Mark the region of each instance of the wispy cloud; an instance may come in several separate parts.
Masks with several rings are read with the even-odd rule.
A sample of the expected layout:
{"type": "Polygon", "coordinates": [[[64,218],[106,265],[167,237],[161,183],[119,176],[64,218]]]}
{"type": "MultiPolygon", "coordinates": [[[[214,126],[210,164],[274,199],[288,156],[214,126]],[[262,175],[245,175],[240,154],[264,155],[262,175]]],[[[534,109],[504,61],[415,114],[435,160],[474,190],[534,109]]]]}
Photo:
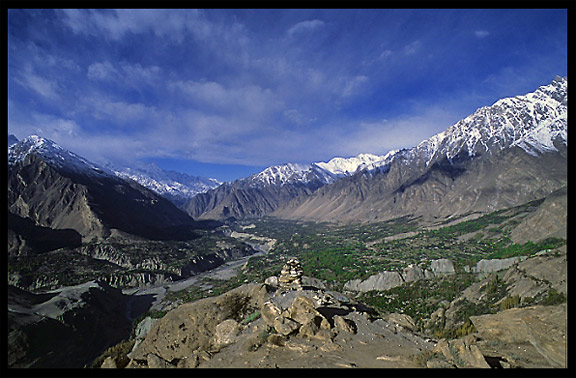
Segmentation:
{"type": "Polygon", "coordinates": [[[475,32],[474,30],[474,34],[477,38],[481,39],[486,37],[490,35],[490,32],[485,30],[476,30],[475,32]]]}
{"type": "Polygon", "coordinates": [[[194,159],[205,162],[267,165],[287,161],[313,161],[363,152],[384,153],[390,148],[409,147],[449,125],[449,121],[464,108],[472,110],[500,97],[533,89],[565,71],[567,57],[565,15],[562,11],[406,10],[257,10],[100,9],[32,10],[9,10],[8,40],[9,129],[20,137],[34,129],[89,156],[165,156],[194,159]],[[533,46],[519,51],[483,43],[481,49],[469,39],[488,41],[495,35],[502,36],[501,44],[533,46]],[[525,33],[505,33],[502,25],[513,25],[525,33]],[[532,28],[539,22],[548,25],[545,31],[532,28]]]}
{"type": "Polygon", "coordinates": [[[318,29],[325,25],[324,21],[317,19],[307,20],[296,23],[287,30],[287,34],[290,36],[294,36],[299,34],[313,31],[318,29]]]}
{"type": "Polygon", "coordinates": [[[58,93],[57,83],[51,80],[41,76],[34,73],[29,66],[23,74],[15,80],[23,86],[33,90],[36,93],[50,100],[55,100],[59,97],[58,93]]]}

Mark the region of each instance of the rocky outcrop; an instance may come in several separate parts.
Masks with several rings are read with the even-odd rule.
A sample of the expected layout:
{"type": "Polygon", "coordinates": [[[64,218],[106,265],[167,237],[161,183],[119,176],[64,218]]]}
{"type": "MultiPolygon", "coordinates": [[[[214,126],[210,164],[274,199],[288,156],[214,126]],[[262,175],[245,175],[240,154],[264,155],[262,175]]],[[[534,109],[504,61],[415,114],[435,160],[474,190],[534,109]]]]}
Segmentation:
{"type": "Polygon", "coordinates": [[[364,280],[360,279],[351,280],[345,283],[344,288],[345,290],[362,292],[366,292],[374,290],[383,291],[397,287],[407,282],[411,282],[423,279],[430,279],[456,273],[453,262],[448,259],[439,259],[437,260],[432,260],[429,269],[424,269],[418,265],[411,264],[403,270],[403,273],[386,271],[381,272],[371,276],[364,280]]]}
{"type": "Polygon", "coordinates": [[[101,280],[116,288],[143,287],[147,287],[172,283],[181,277],[164,273],[142,272],[127,272],[125,273],[118,273],[102,277],[101,280]]]}
{"type": "Polygon", "coordinates": [[[525,260],[527,258],[524,256],[517,257],[513,257],[504,259],[493,259],[487,260],[483,259],[478,262],[471,270],[472,272],[486,275],[487,274],[507,269],[521,261],[525,260]]]}
{"type": "Polygon", "coordinates": [[[130,355],[129,368],[148,367],[373,367],[415,367],[420,366],[414,360],[414,355],[433,348],[434,344],[415,335],[408,329],[410,321],[401,316],[391,321],[372,317],[374,313],[368,308],[339,293],[327,291],[307,285],[298,290],[284,289],[278,286],[255,284],[247,284],[217,297],[204,299],[183,305],[171,311],[153,325],[144,340],[135,346],[130,355]]]}
{"type": "Polygon", "coordinates": [[[132,361],[129,367],[148,366],[149,355],[153,355],[174,366],[193,367],[197,362],[198,355],[204,352],[212,350],[216,327],[225,320],[230,319],[240,321],[250,314],[258,310],[265,301],[265,288],[261,285],[254,284],[240,287],[215,298],[207,298],[195,302],[183,304],[176,309],[169,312],[155,324],[148,333],[146,337],[129,355],[132,361]]]}
{"type": "Polygon", "coordinates": [[[384,271],[371,276],[365,280],[357,279],[352,280],[347,282],[343,287],[347,290],[365,292],[374,290],[378,290],[382,291],[387,290],[401,285],[405,282],[400,273],[394,272],[384,271]]]}
{"type": "Polygon", "coordinates": [[[474,307],[482,307],[490,309],[506,308],[505,302],[515,299],[514,306],[531,304],[546,303],[550,295],[554,296],[558,302],[567,294],[567,270],[566,247],[564,246],[549,253],[531,257],[514,264],[507,269],[491,273],[486,276],[481,275],[479,281],[466,288],[460,295],[451,302],[444,301],[437,310],[432,313],[429,319],[425,319],[424,328],[429,329],[455,329],[463,324],[461,313],[468,311],[474,307]]]}
{"type": "Polygon", "coordinates": [[[546,366],[557,368],[567,368],[567,308],[566,304],[556,306],[535,306],[523,308],[514,308],[492,315],[474,316],[470,318],[477,330],[480,338],[483,340],[485,353],[497,353],[498,357],[507,361],[514,360],[513,355],[518,356],[517,349],[520,345],[524,350],[523,361],[528,361],[528,367],[546,366]],[[497,352],[489,351],[497,344],[501,347],[497,352]],[[530,359],[526,358],[530,354],[530,359]]]}

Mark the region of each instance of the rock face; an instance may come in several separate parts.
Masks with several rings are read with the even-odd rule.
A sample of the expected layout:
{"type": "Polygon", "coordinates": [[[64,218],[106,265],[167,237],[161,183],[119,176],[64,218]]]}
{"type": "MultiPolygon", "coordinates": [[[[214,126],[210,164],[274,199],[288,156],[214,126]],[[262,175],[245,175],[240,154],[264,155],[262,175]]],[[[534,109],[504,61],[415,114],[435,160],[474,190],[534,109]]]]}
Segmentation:
{"type": "Polygon", "coordinates": [[[422,269],[421,267],[411,264],[403,270],[403,274],[396,272],[384,271],[371,276],[364,280],[358,279],[351,280],[345,283],[344,289],[352,291],[365,292],[374,290],[383,291],[398,287],[406,282],[410,282],[422,279],[430,279],[456,273],[452,260],[447,259],[440,259],[436,260],[431,260],[430,269],[422,269]]]}
{"type": "Polygon", "coordinates": [[[448,259],[440,259],[436,260],[432,260],[430,265],[430,269],[434,275],[436,277],[453,274],[455,273],[455,270],[454,265],[452,261],[448,259]]]}
{"type": "Polygon", "coordinates": [[[473,269],[473,273],[479,273],[486,274],[495,272],[507,269],[517,263],[526,259],[526,257],[523,256],[519,257],[514,257],[503,259],[493,259],[487,260],[483,259],[479,261],[473,269]]]}
{"type": "Polygon", "coordinates": [[[499,353],[506,356],[505,359],[513,359],[508,353],[512,354],[514,348],[509,348],[514,345],[520,345],[531,354],[530,362],[536,366],[548,366],[556,368],[567,368],[567,319],[566,304],[556,306],[538,306],[511,309],[492,315],[474,316],[470,318],[484,343],[494,345],[496,342],[513,350],[501,349],[499,353]]]}
{"type": "Polygon", "coordinates": [[[217,297],[205,299],[183,305],[171,311],[154,324],[142,342],[136,345],[129,355],[131,361],[127,367],[355,367],[417,367],[414,355],[433,348],[434,344],[415,335],[406,328],[411,323],[409,319],[396,319],[402,326],[392,321],[374,318],[371,310],[341,294],[307,286],[298,290],[293,290],[259,284],[247,284],[217,297]]]}

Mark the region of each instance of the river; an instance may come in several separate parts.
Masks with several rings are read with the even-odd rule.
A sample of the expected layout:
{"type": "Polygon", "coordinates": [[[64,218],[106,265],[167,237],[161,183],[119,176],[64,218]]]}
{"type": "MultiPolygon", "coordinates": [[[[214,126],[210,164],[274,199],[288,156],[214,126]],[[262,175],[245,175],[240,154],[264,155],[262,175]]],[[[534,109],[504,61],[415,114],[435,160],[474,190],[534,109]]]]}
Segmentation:
{"type": "Polygon", "coordinates": [[[236,276],[238,269],[252,257],[265,255],[269,249],[266,245],[262,245],[253,243],[247,243],[258,252],[232,261],[229,261],[218,267],[175,282],[148,287],[126,289],[122,290],[123,294],[130,296],[126,309],[126,317],[131,321],[143,313],[150,310],[157,311],[162,310],[162,301],[168,292],[175,292],[183,290],[193,285],[197,285],[207,289],[212,288],[202,280],[206,278],[221,280],[227,280],[236,276]]]}

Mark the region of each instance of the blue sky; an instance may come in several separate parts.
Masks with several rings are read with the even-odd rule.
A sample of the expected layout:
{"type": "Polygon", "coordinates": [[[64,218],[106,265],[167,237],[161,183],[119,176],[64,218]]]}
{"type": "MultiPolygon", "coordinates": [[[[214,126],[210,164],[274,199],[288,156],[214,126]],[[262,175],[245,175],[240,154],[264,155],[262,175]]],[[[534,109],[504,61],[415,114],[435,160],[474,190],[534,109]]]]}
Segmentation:
{"type": "Polygon", "coordinates": [[[527,93],[552,81],[555,75],[567,76],[567,11],[550,9],[532,10],[517,9],[343,10],[220,10],[133,9],[115,10],[33,10],[8,10],[8,132],[22,138],[33,133],[44,136],[93,161],[154,162],[162,167],[227,181],[258,172],[267,166],[289,162],[306,163],[366,153],[384,154],[391,149],[413,146],[499,98],[527,93]]]}

